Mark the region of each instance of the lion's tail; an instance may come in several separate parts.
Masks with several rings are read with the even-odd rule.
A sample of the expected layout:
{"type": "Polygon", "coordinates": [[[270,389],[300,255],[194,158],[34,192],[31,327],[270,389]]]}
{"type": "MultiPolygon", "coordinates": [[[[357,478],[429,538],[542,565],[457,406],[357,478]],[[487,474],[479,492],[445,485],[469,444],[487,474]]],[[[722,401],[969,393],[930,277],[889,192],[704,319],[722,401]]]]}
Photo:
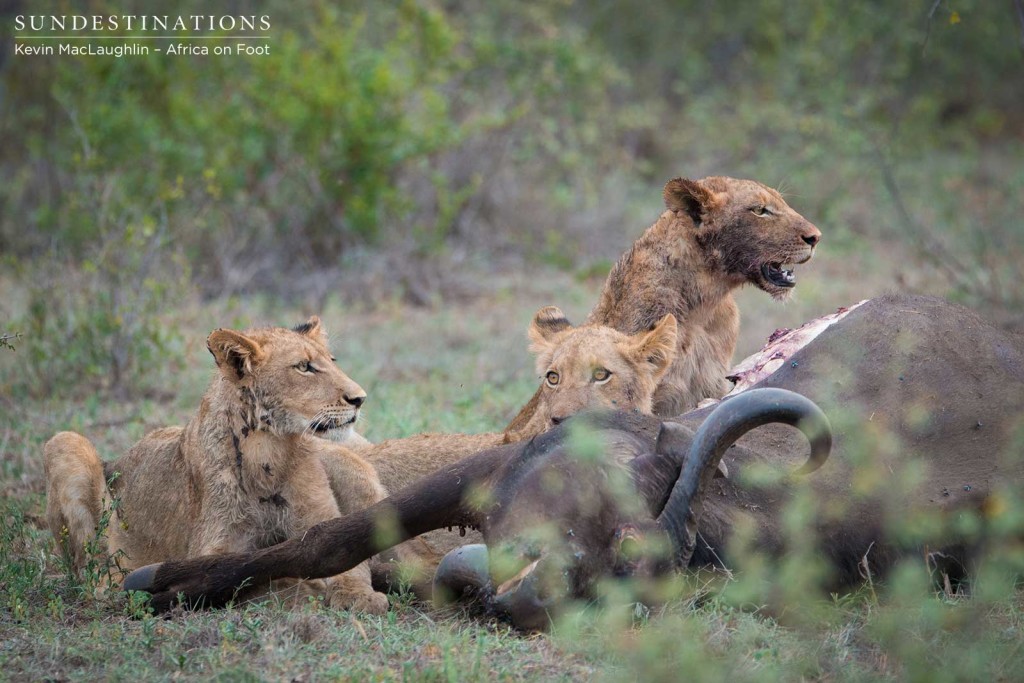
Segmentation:
{"type": "Polygon", "coordinates": [[[44,466],[47,483],[47,522],[60,548],[76,570],[83,569],[91,555],[106,552],[105,541],[101,541],[102,547],[97,547],[98,534],[106,488],[102,463],[96,450],[88,439],[74,432],[59,432],[44,445],[44,466]]]}

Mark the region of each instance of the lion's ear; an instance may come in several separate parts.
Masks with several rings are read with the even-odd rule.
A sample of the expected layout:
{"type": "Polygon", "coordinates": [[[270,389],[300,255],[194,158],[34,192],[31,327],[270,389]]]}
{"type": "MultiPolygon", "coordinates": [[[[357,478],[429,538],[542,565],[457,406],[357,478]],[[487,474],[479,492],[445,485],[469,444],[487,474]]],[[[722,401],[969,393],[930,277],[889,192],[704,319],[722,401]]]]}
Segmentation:
{"type": "Polygon", "coordinates": [[[664,187],[663,194],[666,207],[672,211],[684,211],[692,219],[695,224],[699,224],[707,214],[721,206],[723,202],[721,195],[706,187],[699,181],[694,181],[682,178],[676,178],[669,181],[664,187]]]}
{"type": "Polygon", "coordinates": [[[542,373],[550,361],[550,357],[557,345],[560,334],[573,327],[560,309],[554,306],[547,306],[537,311],[528,330],[528,337],[531,343],[528,350],[536,356],[536,364],[538,373],[542,373]]]}
{"type": "Polygon", "coordinates": [[[309,318],[306,322],[291,328],[295,332],[322,342],[326,344],[327,338],[319,317],[314,315],[309,318]]]}
{"type": "Polygon", "coordinates": [[[654,380],[659,380],[665,374],[677,355],[677,320],[671,313],[664,316],[652,330],[632,336],[628,339],[626,352],[629,357],[639,364],[648,363],[653,369],[654,380]]]}
{"type": "Polygon", "coordinates": [[[530,350],[536,354],[543,353],[552,347],[560,333],[572,327],[565,315],[557,306],[547,306],[537,311],[528,330],[528,336],[531,342],[530,350]]]}
{"type": "Polygon", "coordinates": [[[264,352],[256,341],[236,331],[225,329],[217,329],[208,336],[207,346],[214,358],[218,367],[227,378],[233,381],[240,381],[250,374],[253,370],[264,359],[264,352]]]}

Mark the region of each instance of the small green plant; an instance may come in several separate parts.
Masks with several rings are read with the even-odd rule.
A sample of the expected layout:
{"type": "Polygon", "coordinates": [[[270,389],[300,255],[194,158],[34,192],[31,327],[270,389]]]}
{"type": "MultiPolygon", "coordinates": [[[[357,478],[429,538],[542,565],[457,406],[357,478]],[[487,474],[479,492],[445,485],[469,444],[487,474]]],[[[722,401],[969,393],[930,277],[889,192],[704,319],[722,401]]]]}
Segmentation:
{"type": "Polygon", "coordinates": [[[157,626],[161,621],[154,616],[153,611],[148,604],[148,595],[140,592],[129,592],[125,607],[125,614],[131,618],[140,622],[141,633],[137,637],[136,641],[144,650],[153,650],[157,642],[157,626]]]}
{"type": "Polygon", "coordinates": [[[126,571],[122,569],[120,561],[124,554],[122,550],[107,554],[105,531],[107,522],[105,518],[97,531],[97,535],[86,543],[86,552],[89,558],[83,570],[82,575],[81,589],[88,595],[94,595],[99,592],[106,590],[116,582],[117,578],[124,575],[126,571]]]}
{"type": "MultiPolygon", "coordinates": [[[[124,554],[121,549],[113,553],[108,553],[107,532],[120,503],[120,499],[114,498],[108,501],[105,499],[94,535],[85,542],[83,550],[86,561],[80,572],[76,571],[73,558],[73,549],[69,547],[70,539],[67,527],[63,528],[60,538],[56,539],[58,563],[69,584],[77,588],[82,595],[93,597],[116,584],[118,579],[124,574],[120,561],[124,554]]],[[[116,471],[107,482],[107,490],[120,474],[116,471]]]]}
{"type": "Polygon", "coordinates": [[[16,349],[12,342],[21,337],[21,333],[5,333],[0,336],[0,349],[8,349],[12,351],[16,350],[16,349]]]}
{"type": "Polygon", "coordinates": [[[55,590],[55,586],[46,575],[45,563],[36,551],[38,535],[31,521],[31,517],[23,501],[11,500],[0,505],[0,585],[3,589],[0,593],[0,624],[9,619],[15,622],[26,623],[38,614],[46,614],[54,618],[61,618],[66,610],[63,599],[55,590]]]}

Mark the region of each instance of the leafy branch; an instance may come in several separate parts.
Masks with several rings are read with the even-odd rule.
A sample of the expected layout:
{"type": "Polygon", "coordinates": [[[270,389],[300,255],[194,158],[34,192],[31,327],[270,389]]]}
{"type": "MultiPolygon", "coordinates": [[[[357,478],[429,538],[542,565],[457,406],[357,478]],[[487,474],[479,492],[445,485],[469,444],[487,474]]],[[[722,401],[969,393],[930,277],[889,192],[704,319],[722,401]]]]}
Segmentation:
{"type": "Polygon", "coordinates": [[[2,335],[0,335],[0,349],[6,348],[12,350],[12,351],[16,350],[14,345],[11,342],[23,336],[19,333],[5,333],[2,335]]]}

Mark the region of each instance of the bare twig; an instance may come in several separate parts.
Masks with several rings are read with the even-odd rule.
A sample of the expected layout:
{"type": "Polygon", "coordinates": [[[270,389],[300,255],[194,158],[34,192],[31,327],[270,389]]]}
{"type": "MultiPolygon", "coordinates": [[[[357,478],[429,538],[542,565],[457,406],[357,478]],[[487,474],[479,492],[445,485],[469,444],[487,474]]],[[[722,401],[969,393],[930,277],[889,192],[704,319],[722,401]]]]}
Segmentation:
{"type": "Polygon", "coordinates": [[[87,161],[93,157],[93,150],[90,144],[87,136],[79,121],[76,110],[68,105],[65,97],[57,95],[55,99],[67,115],[72,127],[82,146],[84,157],[87,161]]]}
{"type": "Polygon", "coordinates": [[[364,642],[369,642],[369,639],[365,629],[360,622],[355,616],[350,614],[350,618],[351,622],[357,631],[360,635],[364,642]]]}
{"type": "Polygon", "coordinates": [[[923,55],[929,41],[934,16],[940,5],[942,4],[943,0],[935,0],[927,16],[926,31],[925,37],[921,49],[922,56],[923,55]]]}
{"type": "Polygon", "coordinates": [[[1021,28],[1020,45],[1021,49],[1024,50],[1024,5],[1021,0],[1013,0],[1014,5],[1021,28]]]}
{"type": "Polygon", "coordinates": [[[873,604],[877,604],[878,599],[873,582],[873,576],[870,567],[868,556],[875,542],[871,542],[861,559],[858,566],[859,572],[869,590],[873,604]]]}
{"type": "Polygon", "coordinates": [[[105,429],[115,427],[119,427],[139,420],[140,416],[134,413],[126,416],[110,420],[93,422],[88,425],[88,429],[105,429]]]}
{"type": "Polygon", "coordinates": [[[970,271],[944,244],[918,223],[906,206],[891,166],[881,149],[875,144],[874,151],[884,185],[894,205],[905,230],[926,246],[922,251],[936,266],[943,270],[955,281],[962,286],[969,287],[973,285],[965,275],[970,271]]]}
{"type": "Polygon", "coordinates": [[[9,349],[13,351],[16,350],[14,345],[11,342],[22,337],[21,333],[5,333],[0,336],[0,349],[5,348],[9,349]]]}

